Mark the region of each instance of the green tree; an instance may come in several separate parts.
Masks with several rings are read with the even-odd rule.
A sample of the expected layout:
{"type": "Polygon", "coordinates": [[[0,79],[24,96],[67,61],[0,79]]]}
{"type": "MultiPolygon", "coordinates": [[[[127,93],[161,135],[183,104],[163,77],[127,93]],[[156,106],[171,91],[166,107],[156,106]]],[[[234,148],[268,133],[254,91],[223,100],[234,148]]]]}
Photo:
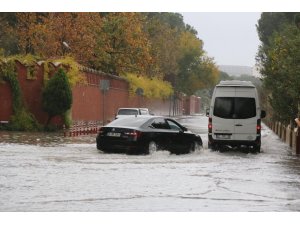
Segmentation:
{"type": "Polygon", "coordinates": [[[174,17],[178,14],[170,16],[171,13],[148,13],[146,16],[145,30],[147,31],[149,39],[151,43],[151,55],[153,59],[154,63],[148,66],[148,74],[159,74],[163,77],[165,77],[171,81],[178,72],[179,45],[180,35],[179,29],[182,29],[182,24],[181,22],[177,22],[178,26],[175,26],[175,22],[170,23],[173,21],[180,21],[180,17],[176,20],[174,17]],[[171,21],[170,18],[174,18],[171,21]],[[179,25],[181,28],[178,28],[179,25]]]}
{"type": "Polygon", "coordinates": [[[16,13],[6,13],[2,12],[1,14],[0,12],[0,50],[2,49],[5,56],[13,54],[18,54],[19,52],[17,44],[17,37],[15,34],[15,30],[14,30],[16,23],[16,13]]]}
{"type": "Polygon", "coordinates": [[[293,13],[273,13],[272,16],[268,14],[263,14],[259,24],[258,30],[262,43],[259,50],[257,58],[258,61],[261,66],[261,72],[263,76],[263,84],[265,88],[265,95],[267,95],[268,101],[273,110],[272,117],[277,120],[288,123],[299,113],[300,97],[300,36],[300,32],[295,23],[294,19],[297,14],[293,13]],[[268,17],[273,17],[278,19],[272,22],[270,18],[267,20],[268,17]]]}
{"type": "Polygon", "coordinates": [[[43,110],[48,113],[48,120],[46,125],[48,125],[53,117],[57,115],[62,115],[68,111],[71,107],[72,103],[72,93],[68,79],[63,69],[59,69],[57,73],[49,80],[43,92],[43,98],[42,100],[43,110]]]}
{"type": "Polygon", "coordinates": [[[146,34],[143,29],[144,19],[144,15],[140,13],[127,13],[109,13],[104,16],[102,20],[102,26],[98,33],[96,51],[95,49],[96,58],[98,58],[95,63],[97,67],[105,72],[118,75],[128,72],[143,74],[145,73],[147,65],[152,64],[152,59],[150,53],[150,44],[146,34]]]}
{"type": "Polygon", "coordinates": [[[183,92],[187,94],[194,94],[197,90],[209,87],[215,85],[218,79],[219,72],[213,61],[213,59],[207,56],[205,51],[203,49],[203,44],[202,40],[198,39],[193,33],[187,31],[182,33],[180,41],[180,57],[178,63],[179,67],[179,71],[176,82],[176,89],[183,92]]]}

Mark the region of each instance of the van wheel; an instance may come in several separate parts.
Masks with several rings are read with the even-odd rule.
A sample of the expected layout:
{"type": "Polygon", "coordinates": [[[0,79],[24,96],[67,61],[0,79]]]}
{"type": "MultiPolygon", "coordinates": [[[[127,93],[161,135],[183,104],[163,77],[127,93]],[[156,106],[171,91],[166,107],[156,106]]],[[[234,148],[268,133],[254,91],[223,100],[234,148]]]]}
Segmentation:
{"type": "Polygon", "coordinates": [[[261,145],[254,145],[253,148],[253,153],[260,153],[261,145]]]}
{"type": "Polygon", "coordinates": [[[217,145],[215,144],[208,144],[208,148],[212,150],[213,151],[217,151],[217,145]]]}

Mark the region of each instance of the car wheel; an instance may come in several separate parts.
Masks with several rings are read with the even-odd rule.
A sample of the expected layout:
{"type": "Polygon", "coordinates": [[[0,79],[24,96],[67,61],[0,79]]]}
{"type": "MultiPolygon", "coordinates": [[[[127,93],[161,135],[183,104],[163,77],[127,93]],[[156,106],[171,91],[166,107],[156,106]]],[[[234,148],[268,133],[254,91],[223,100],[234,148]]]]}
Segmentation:
{"type": "Polygon", "coordinates": [[[158,148],[156,143],[154,141],[150,141],[148,144],[147,149],[148,154],[152,154],[157,151],[158,148]]]}
{"type": "Polygon", "coordinates": [[[197,151],[201,149],[202,145],[200,144],[196,141],[195,140],[194,147],[194,151],[197,151]]]}
{"type": "Polygon", "coordinates": [[[97,142],[96,146],[98,150],[101,150],[100,146],[97,142]]]}
{"type": "Polygon", "coordinates": [[[189,149],[189,152],[194,152],[200,148],[199,144],[196,142],[192,142],[189,149]]]}

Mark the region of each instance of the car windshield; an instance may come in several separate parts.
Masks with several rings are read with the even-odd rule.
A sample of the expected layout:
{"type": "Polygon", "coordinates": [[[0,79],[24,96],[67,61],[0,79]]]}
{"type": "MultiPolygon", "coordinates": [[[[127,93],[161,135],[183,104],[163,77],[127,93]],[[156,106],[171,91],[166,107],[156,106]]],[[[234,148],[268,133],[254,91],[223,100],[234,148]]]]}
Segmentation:
{"type": "Polygon", "coordinates": [[[251,118],[256,116],[256,112],[255,99],[253,98],[232,97],[231,97],[217,97],[215,100],[214,111],[214,115],[221,118],[230,119],[244,119],[251,118]]]}
{"type": "Polygon", "coordinates": [[[109,126],[116,126],[136,127],[140,127],[146,122],[150,119],[149,118],[141,117],[131,117],[129,118],[120,118],[115,120],[108,124],[106,125],[109,126]]]}
{"type": "Polygon", "coordinates": [[[135,109],[121,109],[118,111],[118,115],[138,115],[138,111],[135,109]]]}

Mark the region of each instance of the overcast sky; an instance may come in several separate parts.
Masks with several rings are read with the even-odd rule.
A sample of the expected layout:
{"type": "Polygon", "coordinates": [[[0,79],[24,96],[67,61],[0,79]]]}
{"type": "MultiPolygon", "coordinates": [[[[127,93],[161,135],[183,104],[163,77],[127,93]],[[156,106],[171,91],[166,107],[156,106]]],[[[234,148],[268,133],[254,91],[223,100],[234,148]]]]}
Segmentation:
{"type": "Polygon", "coordinates": [[[183,13],[181,12],[184,18],[184,22],[190,25],[196,29],[198,33],[198,37],[204,42],[204,49],[208,54],[209,56],[214,58],[217,65],[228,65],[251,66],[255,66],[255,57],[260,41],[259,41],[256,29],[256,25],[261,13],[257,12],[216,12],[218,13],[210,12],[187,12],[183,13]]]}

